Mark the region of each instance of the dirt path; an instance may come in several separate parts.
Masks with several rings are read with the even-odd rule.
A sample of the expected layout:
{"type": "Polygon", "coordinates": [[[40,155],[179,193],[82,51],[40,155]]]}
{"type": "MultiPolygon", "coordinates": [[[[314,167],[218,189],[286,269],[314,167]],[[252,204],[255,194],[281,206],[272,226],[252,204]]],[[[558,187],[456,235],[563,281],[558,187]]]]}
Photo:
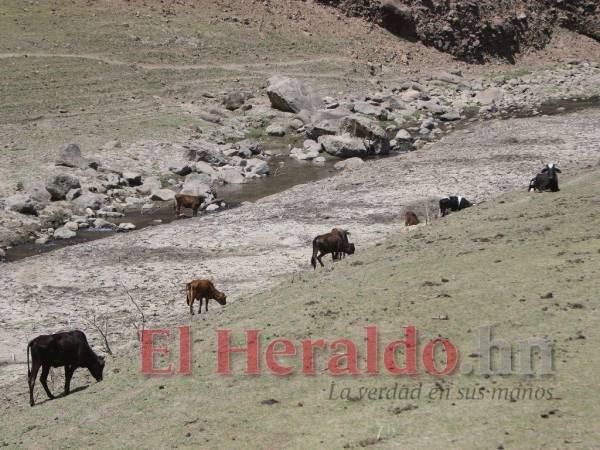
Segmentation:
{"type": "Polygon", "coordinates": [[[343,57],[337,57],[329,55],[309,58],[287,59],[284,61],[269,61],[258,63],[245,63],[217,64],[213,63],[201,64],[155,64],[123,61],[96,54],[39,53],[35,53],[0,53],[0,59],[19,58],[60,58],[87,59],[102,62],[110,65],[131,66],[146,70],[172,70],[177,71],[219,69],[225,70],[244,71],[251,69],[259,69],[263,68],[266,70],[260,72],[268,72],[277,67],[289,67],[326,62],[349,62],[350,59],[343,57]]]}
{"type": "MultiPolygon", "coordinates": [[[[409,155],[368,162],[358,171],[341,173],[331,178],[300,186],[231,211],[169,224],[60,250],[0,267],[0,358],[16,357],[17,362],[24,362],[26,341],[36,335],[79,326],[91,335],[94,345],[99,345],[98,336],[86,321],[94,314],[109,316],[113,347],[130,342],[135,334],[130,322],[137,317],[136,308],[128,299],[122,286],[126,286],[141,305],[150,323],[186,323],[189,319],[184,299],[183,284],[193,277],[208,277],[228,293],[232,303],[262,291],[295,272],[309,268],[311,238],[336,226],[350,228],[358,252],[403,229],[401,216],[403,207],[433,197],[451,194],[460,194],[477,201],[487,200],[506,190],[525,189],[531,176],[540,167],[540,161],[560,160],[564,179],[572,176],[579,170],[599,163],[597,144],[600,134],[596,125],[600,119],[600,110],[591,110],[569,115],[488,122],[447,136],[437,143],[409,155]]],[[[22,365],[0,366],[0,379],[5,381],[22,375],[22,365]]]]}

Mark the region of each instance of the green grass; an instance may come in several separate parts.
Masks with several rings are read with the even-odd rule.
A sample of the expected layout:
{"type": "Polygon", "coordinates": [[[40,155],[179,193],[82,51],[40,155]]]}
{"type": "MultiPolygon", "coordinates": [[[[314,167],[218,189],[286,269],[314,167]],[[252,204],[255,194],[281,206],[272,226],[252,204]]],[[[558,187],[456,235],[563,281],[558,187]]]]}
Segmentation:
{"type": "MultiPolygon", "coordinates": [[[[327,259],[327,268],[286,277],[278,287],[258,297],[242,298],[223,308],[212,307],[205,319],[193,317],[193,376],[149,379],[139,375],[139,355],[136,350],[109,360],[104,381],[66,398],[42,403],[31,410],[27,404],[23,380],[19,406],[13,406],[0,421],[0,438],[7,446],[80,448],[92,445],[108,448],[152,448],[168,445],[189,448],[358,448],[372,444],[385,448],[434,448],[440,445],[450,448],[593,448],[600,438],[596,424],[600,409],[593,386],[600,366],[596,350],[600,342],[597,283],[600,254],[598,195],[599,184],[597,171],[562,186],[560,194],[512,193],[405,234],[397,235],[377,247],[365,249],[366,242],[357,242],[358,253],[334,265],[327,259]],[[238,344],[244,329],[262,329],[262,346],[277,336],[291,339],[322,338],[330,343],[339,336],[354,339],[364,357],[364,325],[377,324],[382,343],[402,337],[402,328],[413,324],[419,331],[419,348],[436,336],[448,337],[459,348],[461,364],[479,361],[468,356],[478,348],[476,330],[483,325],[493,325],[495,336],[514,344],[527,338],[547,338],[554,346],[555,374],[548,376],[485,376],[454,374],[439,379],[423,374],[416,378],[394,377],[382,371],[379,376],[333,377],[322,369],[327,362],[323,355],[317,358],[318,375],[311,377],[295,374],[284,378],[267,373],[257,377],[243,375],[243,357],[234,356],[233,375],[226,377],[215,374],[216,329],[231,329],[238,344]],[[328,400],[332,380],[338,388],[383,387],[397,383],[414,388],[418,382],[423,384],[421,399],[368,401],[328,400]],[[459,389],[483,389],[489,397],[494,388],[552,388],[555,399],[535,401],[468,400],[455,398],[459,389]],[[437,382],[451,392],[450,400],[431,400],[426,395],[437,382]],[[260,403],[269,398],[280,401],[273,406],[260,403]],[[542,298],[551,291],[554,298],[542,298]],[[579,331],[586,339],[576,339],[579,331]]],[[[80,370],[73,385],[87,384],[80,370]]]]}

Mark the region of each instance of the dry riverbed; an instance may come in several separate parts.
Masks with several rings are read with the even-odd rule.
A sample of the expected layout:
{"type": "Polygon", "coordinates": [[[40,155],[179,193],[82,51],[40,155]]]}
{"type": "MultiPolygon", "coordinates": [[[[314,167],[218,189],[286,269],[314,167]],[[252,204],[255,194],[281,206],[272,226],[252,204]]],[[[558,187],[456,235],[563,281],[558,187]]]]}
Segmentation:
{"type": "Polygon", "coordinates": [[[26,342],[36,335],[76,327],[87,331],[94,346],[100,347],[100,337],[90,324],[94,316],[108,319],[109,339],[114,349],[129,345],[135,338],[134,322],[139,320],[139,312],[127,295],[126,289],[143,310],[148,324],[187,323],[190,319],[185,304],[184,283],[195,277],[212,278],[229,296],[228,308],[235,308],[235,301],[263,291],[296,272],[309,268],[312,238],[336,225],[350,229],[358,252],[382,240],[391,233],[404,232],[402,213],[407,206],[432,215],[431,200],[443,195],[459,194],[477,202],[492,201],[495,195],[514,189],[526,189],[529,179],[540,167],[542,161],[560,161],[563,179],[574,176],[578,171],[598,164],[599,110],[587,110],[567,115],[495,121],[474,125],[447,135],[438,142],[406,155],[368,162],[357,170],[340,172],[333,177],[298,186],[235,209],[74,246],[0,266],[0,359],[15,360],[15,364],[0,365],[0,378],[3,384],[23,377],[26,342]]]}

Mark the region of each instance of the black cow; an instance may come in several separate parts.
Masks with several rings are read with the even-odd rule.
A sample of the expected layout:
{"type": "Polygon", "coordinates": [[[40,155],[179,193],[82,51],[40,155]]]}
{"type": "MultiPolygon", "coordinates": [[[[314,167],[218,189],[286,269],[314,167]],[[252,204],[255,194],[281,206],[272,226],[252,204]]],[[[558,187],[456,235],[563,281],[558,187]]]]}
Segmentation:
{"type": "Polygon", "coordinates": [[[336,259],[347,254],[353,255],[355,251],[355,247],[353,243],[349,243],[347,237],[349,233],[345,230],[333,229],[331,232],[326,234],[315,237],[313,241],[313,252],[311,260],[311,264],[315,270],[316,268],[316,263],[319,262],[321,266],[324,266],[321,258],[327,254],[331,253],[333,259],[336,259]]]}
{"type": "Polygon", "coordinates": [[[557,173],[561,173],[561,170],[555,164],[551,163],[545,166],[540,173],[535,176],[530,182],[529,188],[529,192],[533,191],[542,192],[546,191],[559,192],[558,177],[557,173]]]}
{"type": "Polygon", "coordinates": [[[439,204],[441,217],[448,215],[448,210],[453,211],[457,211],[473,206],[473,204],[465,198],[460,196],[451,196],[440,199],[439,204]]]}
{"type": "Polygon", "coordinates": [[[98,381],[102,381],[105,362],[103,357],[96,355],[89,345],[86,336],[82,331],[75,330],[67,332],[62,332],[50,335],[41,335],[30,341],[27,348],[28,378],[30,397],[30,405],[34,406],[34,398],[33,393],[38,371],[42,367],[40,381],[49,398],[55,398],[50,391],[47,384],[47,378],[51,367],[65,367],[65,395],[69,394],[71,379],[75,370],[80,367],[88,368],[93,377],[98,381]],[[31,354],[31,369],[30,366],[30,352],[31,354]]]}

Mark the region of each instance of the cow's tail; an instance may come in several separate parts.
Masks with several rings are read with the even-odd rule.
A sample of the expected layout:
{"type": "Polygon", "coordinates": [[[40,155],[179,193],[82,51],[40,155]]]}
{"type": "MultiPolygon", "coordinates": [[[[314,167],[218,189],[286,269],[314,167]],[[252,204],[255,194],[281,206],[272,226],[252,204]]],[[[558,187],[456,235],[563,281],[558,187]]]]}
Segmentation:
{"type": "Polygon", "coordinates": [[[192,287],[191,283],[187,283],[186,286],[186,300],[188,307],[191,303],[191,294],[192,287]]]}
{"type": "Polygon", "coordinates": [[[317,262],[318,246],[317,241],[318,237],[315,237],[313,240],[313,251],[311,259],[311,264],[313,267],[313,269],[316,269],[317,262]]]}
{"type": "Polygon", "coordinates": [[[31,340],[28,344],[27,349],[27,361],[28,373],[28,377],[32,376],[31,375],[30,364],[30,349],[32,345],[32,344],[31,340]]]}

